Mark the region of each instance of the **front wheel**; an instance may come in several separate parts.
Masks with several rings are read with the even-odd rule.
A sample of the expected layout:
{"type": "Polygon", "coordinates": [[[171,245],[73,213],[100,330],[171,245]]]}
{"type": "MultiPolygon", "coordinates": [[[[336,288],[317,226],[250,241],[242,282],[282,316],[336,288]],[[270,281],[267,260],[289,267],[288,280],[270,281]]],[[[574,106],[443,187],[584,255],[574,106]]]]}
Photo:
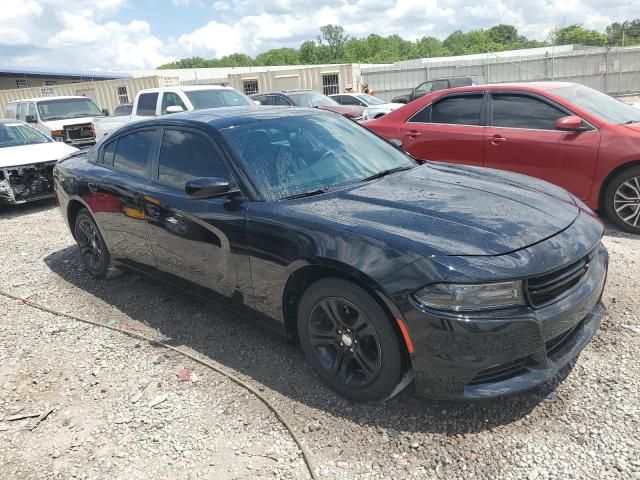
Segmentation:
{"type": "Polygon", "coordinates": [[[603,207],[608,218],[611,221],[622,230],[632,233],[640,234],[640,167],[631,167],[615,175],[609,183],[605,192],[603,207]]]}
{"type": "Polygon", "coordinates": [[[311,285],[299,303],[297,324],[299,339],[308,362],[325,383],[338,393],[352,400],[363,402],[373,402],[385,400],[393,394],[402,377],[402,353],[394,330],[388,316],[371,295],[353,283],[339,279],[323,279],[311,285]]]}
{"type": "Polygon", "coordinates": [[[105,243],[93,218],[86,209],[82,209],[77,215],[75,223],[75,237],[80,250],[85,267],[93,277],[104,279],[109,279],[118,276],[121,272],[112,263],[110,254],[105,243]]]}

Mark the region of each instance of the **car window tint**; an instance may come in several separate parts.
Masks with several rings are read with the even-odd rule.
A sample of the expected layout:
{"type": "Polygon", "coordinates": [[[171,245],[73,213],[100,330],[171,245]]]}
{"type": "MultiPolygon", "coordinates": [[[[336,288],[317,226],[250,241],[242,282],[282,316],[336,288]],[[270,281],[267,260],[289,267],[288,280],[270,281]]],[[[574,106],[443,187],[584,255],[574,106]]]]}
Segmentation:
{"type": "Polygon", "coordinates": [[[433,104],[431,108],[430,123],[470,125],[480,125],[480,116],[482,101],[482,95],[459,96],[446,98],[433,104]]]}
{"type": "Polygon", "coordinates": [[[537,99],[520,95],[493,95],[493,126],[530,129],[534,129],[555,130],[555,121],[560,118],[567,115],[562,111],[547,103],[537,99]]]}
{"type": "Polygon", "coordinates": [[[160,182],[183,190],[188,180],[201,177],[218,177],[229,180],[229,173],[223,162],[208,140],[200,134],[184,131],[167,129],[164,133],[160,151],[158,177],[160,182]]]}
{"type": "Polygon", "coordinates": [[[35,104],[32,102],[31,101],[28,105],[27,115],[30,116],[36,117],[36,111],[35,104]]]}
{"type": "Polygon", "coordinates": [[[361,104],[359,100],[352,96],[346,95],[342,97],[342,101],[340,103],[344,105],[359,105],[361,104]]]}
{"type": "Polygon", "coordinates": [[[136,132],[119,138],[117,144],[114,157],[113,166],[117,170],[137,176],[143,177],[147,175],[147,170],[149,159],[149,153],[154,140],[155,130],[145,130],[147,131],[136,132]]]}
{"type": "Polygon", "coordinates": [[[434,92],[436,90],[440,90],[449,88],[449,82],[446,80],[439,80],[434,82],[433,88],[434,92]]]}
{"type": "Polygon", "coordinates": [[[409,122],[412,123],[428,123],[430,122],[431,114],[431,105],[428,105],[428,106],[424,108],[415,114],[414,115],[414,116],[410,118],[409,122]]]}
{"type": "Polygon", "coordinates": [[[291,105],[289,101],[285,98],[280,96],[272,96],[271,98],[272,104],[271,102],[272,105],[289,106],[291,105]]]}
{"type": "Polygon", "coordinates": [[[156,111],[156,106],[158,95],[157,91],[156,93],[151,93],[141,94],[138,99],[137,109],[136,114],[142,116],[154,116],[156,111]]]}
{"type": "Polygon", "coordinates": [[[167,114],[167,108],[171,106],[178,106],[182,107],[182,109],[186,111],[187,109],[179,95],[173,92],[165,92],[162,97],[161,114],[163,115],[167,114]]]}
{"type": "Polygon", "coordinates": [[[112,166],[113,164],[113,160],[117,141],[113,141],[113,142],[107,144],[104,148],[102,159],[102,163],[106,165],[112,166]]]}

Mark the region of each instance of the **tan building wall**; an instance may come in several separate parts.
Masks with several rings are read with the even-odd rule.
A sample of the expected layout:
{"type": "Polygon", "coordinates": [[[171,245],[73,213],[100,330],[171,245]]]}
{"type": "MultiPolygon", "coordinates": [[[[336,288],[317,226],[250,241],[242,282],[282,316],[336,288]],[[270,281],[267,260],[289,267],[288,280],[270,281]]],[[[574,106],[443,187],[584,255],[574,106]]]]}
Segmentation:
{"type": "Polygon", "coordinates": [[[8,102],[22,99],[52,96],[86,96],[90,98],[102,109],[107,109],[112,113],[117,105],[133,102],[138,91],[147,88],[156,88],[177,85],[177,80],[170,77],[153,76],[149,77],[131,78],[69,84],[8,90],[0,90],[0,118],[4,117],[5,106],[8,102]]]}
{"type": "Polygon", "coordinates": [[[327,94],[344,92],[346,85],[350,84],[356,89],[360,87],[360,66],[352,64],[340,64],[311,67],[296,67],[286,70],[229,74],[229,85],[245,93],[259,93],[278,90],[307,89],[327,94]],[[257,92],[255,90],[257,81],[257,92]]]}

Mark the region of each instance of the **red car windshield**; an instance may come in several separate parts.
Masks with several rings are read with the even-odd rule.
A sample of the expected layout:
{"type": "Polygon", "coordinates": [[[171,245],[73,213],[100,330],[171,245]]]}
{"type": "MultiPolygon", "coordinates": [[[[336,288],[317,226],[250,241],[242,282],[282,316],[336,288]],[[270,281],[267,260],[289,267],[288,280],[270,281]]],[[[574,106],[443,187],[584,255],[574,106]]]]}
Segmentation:
{"type": "Polygon", "coordinates": [[[619,124],[634,123],[640,123],[640,109],[634,106],[628,105],[605,94],[584,86],[577,85],[551,89],[550,92],[568,101],[608,122],[619,124]]]}

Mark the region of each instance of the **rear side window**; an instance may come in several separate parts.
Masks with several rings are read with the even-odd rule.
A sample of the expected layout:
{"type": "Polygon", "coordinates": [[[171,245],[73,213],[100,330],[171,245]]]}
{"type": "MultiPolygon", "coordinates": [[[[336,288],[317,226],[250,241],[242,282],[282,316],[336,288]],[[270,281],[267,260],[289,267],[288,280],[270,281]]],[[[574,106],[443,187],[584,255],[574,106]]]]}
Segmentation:
{"type": "Polygon", "coordinates": [[[193,132],[178,130],[166,129],[163,136],[160,152],[158,170],[158,180],[164,184],[183,190],[187,182],[192,179],[202,177],[218,177],[229,180],[229,172],[216,151],[205,137],[193,132]]]}
{"type": "Polygon", "coordinates": [[[518,95],[506,95],[496,94],[492,96],[493,122],[493,126],[498,127],[504,127],[530,129],[555,130],[555,124],[556,120],[567,115],[563,111],[543,101],[526,96],[518,95]]]}
{"type": "Polygon", "coordinates": [[[432,123],[447,124],[470,125],[480,125],[480,116],[482,104],[482,94],[476,95],[469,95],[450,97],[445,98],[430,105],[417,113],[411,118],[410,122],[417,123],[432,123]]]}
{"type": "Polygon", "coordinates": [[[433,90],[434,91],[446,89],[450,87],[449,82],[446,80],[436,80],[438,81],[434,81],[433,90]]]}
{"type": "Polygon", "coordinates": [[[149,163],[149,153],[154,140],[155,130],[146,130],[122,136],[118,139],[114,154],[113,167],[122,172],[141,177],[146,177],[149,163]]]}
{"type": "Polygon", "coordinates": [[[151,93],[141,94],[138,99],[137,110],[136,114],[142,116],[155,116],[158,93],[151,93]]]}
{"type": "Polygon", "coordinates": [[[118,141],[115,141],[108,144],[104,147],[104,149],[102,157],[102,161],[105,165],[112,166],[113,164],[114,155],[117,142],[118,141]]]}
{"type": "Polygon", "coordinates": [[[275,95],[277,96],[273,96],[269,97],[271,101],[270,105],[285,106],[290,106],[291,104],[290,102],[283,97],[279,96],[275,95]]]}

